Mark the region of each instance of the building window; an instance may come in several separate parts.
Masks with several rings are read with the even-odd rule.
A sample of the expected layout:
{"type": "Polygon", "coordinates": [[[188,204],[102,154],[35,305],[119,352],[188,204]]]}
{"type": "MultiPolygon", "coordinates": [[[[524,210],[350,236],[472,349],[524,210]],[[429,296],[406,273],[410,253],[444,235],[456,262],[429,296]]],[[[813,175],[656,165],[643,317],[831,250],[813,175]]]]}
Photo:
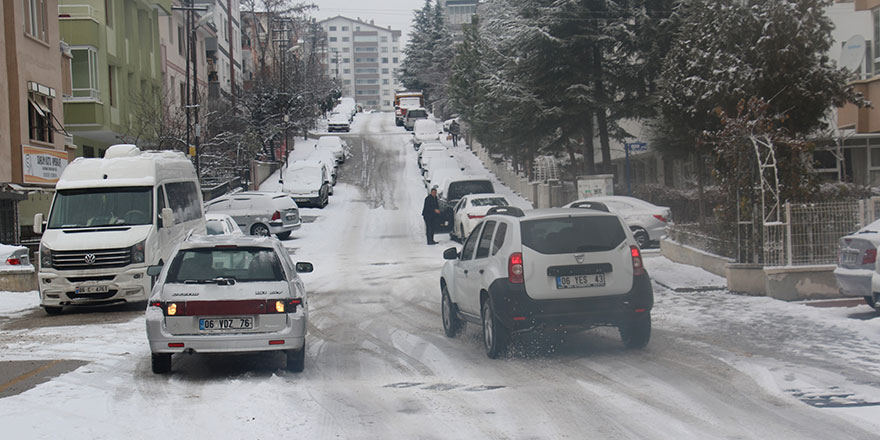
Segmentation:
{"type": "Polygon", "coordinates": [[[341,29],[343,32],[347,32],[349,29],[349,27],[347,26],[342,26],[341,29]]]}
{"type": "Polygon", "coordinates": [[[382,42],[386,42],[388,41],[388,37],[386,36],[382,36],[381,38],[380,36],[380,41],[382,42]]]}
{"type": "Polygon", "coordinates": [[[387,53],[388,51],[388,47],[384,47],[384,45],[381,49],[382,54],[383,53],[387,53]]]}
{"type": "Polygon", "coordinates": [[[343,69],[343,73],[345,74],[349,74],[351,73],[351,69],[343,69]]]}
{"type": "Polygon", "coordinates": [[[350,52],[350,48],[348,47],[343,47],[342,50],[343,48],[342,52],[344,53],[348,53],[350,52]]]}
{"type": "Polygon", "coordinates": [[[351,58],[343,58],[342,63],[347,64],[351,62],[350,59],[351,58]]]}
{"type": "Polygon", "coordinates": [[[389,80],[387,79],[383,79],[382,82],[383,85],[387,85],[389,84],[389,80]]]}
{"type": "Polygon", "coordinates": [[[398,47],[394,46],[393,48],[392,46],[392,51],[393,53],[397,53],[398,51],[398,47]]]}
{"type": "Polygon", "coordinates": [[[356,47],[355,50],[355,52],[373,52],[373,53],[377,52],[377,48],[375,47],[356,47]]]}
{"type": "Polygon", "coordinates": [[[386,63],[388,63],[388,59],[387,57],[383,57],[382,59],[382,63],[388,64],[386,63]]]}
{"type": "Polygon", "coordinates": [[[337,27],[335,26],[329,26],[329,31],[336,31],[337,29],[337,27]]]}
{"type": "Polygon", "coordinates": [[[348,42],[350,41],[350,37],[342,37],[342,42],[348,42]]]}
{"type": "Polygon", "coordinates": [[[111,106],[116,107],[115,92],[115,80],[116,76],[114,71],[116,67],[112,66],[108,66],[108,85],[109,85],[108,89],[109,101],[111,106]]]}
{"type": "Polygon", "coordinates": [[[95,152],[94,147],[90,146],[83,145],[82,147],[83,153],[83,157],[88,158],[94,158],[95,156],[95,152]]]}
{"type": "Polygon", "coordinates": [[[398,58],[396,57],[393,58],[393,63],[396,64],[398,63],[398,58]]]}
{"type": "MultiPolygon", "coordinates": [[[[366,58],[355,58],[355,63],[375,63],[377,62],[377,58],[372,57],[368,57],[366,58]]],[[[387,58],[386,61],[387,63],[387,58]]]]}
{"type": "Polygon", "coordinates": [[[382,74],[387,74],[389,73],[389,69],[387,68],[382,68],[381,71],[382,74]]]}
{"type": "Polygon", "coordinates": [[[329,37],[329,41],[332,42],[337,42],[337,37],[329,37]]]}
{"type": "Polygon", "coordinates": [[[351,84],[351,80],[346,79],[345,81],[344,79],[344,83],[345,85],[349,85],[351,84]]]}
{"type": "Polygon", "coordinates": [[[378,83],[378,79],[357,79],[355,83],[358,85],[377,85],[378,83]]]}
{"type": "Polygon", "coordinates": [[[29,35],[45,42],[48,41],[47,31],[48,23],[47,0],[25,0],[24,10],[25,32],[29,35]]]}
{"type": "Polygon", "coordinates": [[[184,28],[182,26],[178,26],[178,49],[179,55],[183,56],[184,55],[185,47],[184,28]]]}
{"type": "Polygon", "coordinates": [[[113,0],[105,0],[104,4],[105,8],[105,19],[107,27],[113,28],[113,0]]]}
{"type": "Polygon", "coordinates": [[[383,89],[382,91],[382,95],[386,95],[385,96],[389,95],[389,91],[387,89],[383,89]]]}
{"type": "Polygon", "coordinates": [[[390,101],[386,100],[382,102],[384,106],[389,106],[391,105],[390,101]]]}
{"type": "Polygon", "coordinates": [[[49,143],[54,142],[54,137],[52,107],[52,99],[45,95],[29,92],[28,95],[28,111],[29,133],[31,140],[49,143]]]}
{"type": "Polygon", "coordinates": [[[71,64],[72,92],[72,99],[100,100],[100,94],[98,84],[97,50],[89,45],[88,47],[83,47],[71,48],[72,59],[71,64]]]}
{"type": "Polygon", "coordinates": [[[397,42],[399,41],[399,37],[397,36],[393,36],[392,38],[392,42],[397,42]]]}
{"type": "Polygon", "coordinates": [[[354,38],[354,42],[378,42],[378,36],[376,35],[356,35],[354,38]]]}

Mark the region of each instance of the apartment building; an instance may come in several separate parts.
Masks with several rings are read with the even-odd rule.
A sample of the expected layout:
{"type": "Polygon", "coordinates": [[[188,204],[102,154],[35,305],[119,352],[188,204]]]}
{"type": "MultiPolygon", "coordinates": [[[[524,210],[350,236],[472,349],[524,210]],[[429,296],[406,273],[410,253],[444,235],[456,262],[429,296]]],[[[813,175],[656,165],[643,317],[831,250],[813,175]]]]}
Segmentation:
{"type": "Polygon", "coordinates": [[[195,0],[196,6],[208,6],[210,17],[205,24],[214,32],[214,36],[207,37],[205,49],[207,57],[208,71],[209,96],[213,98],[222,97],[230,99],[242,85],[241,17],[240,0],[195,0]]]}
{"type": "Polygon", "coordinates": [[[134,141],[144,134],[139,126],[137,112],[160,96],[162,91],[162,64],[159,39],[159,19],[172,13],[171,0],[59,0],[59,15],[61,38],[70,45],[72,56],[72,95],[64,97],[64,111],[67,130],[73,134],[78,156],[101,157],[108,146],[117,143],[134,141]]]}
{"type": "MultiPolygon", "coordinates": [[[[187,75],[187,62],[190,56],[188,50],[191,38],[187,30],[187,11],[173,10],[171,14],[159,17],[159,29],[161,53],[161,70],[163,78],[163,97],[167,111],[173,112],[178,120],[184,112],[187,101],[187,95],[191,97],[192,89],[193,68],[190,64],[190,71],[187,75]]],[[[198,77],[200,99],[204,99],[207,95],[209,74],[207,50],[207,42],[216,35],[212,27],[204,24],[196,28],[196,73],[198,77]]],[[[183,2],[179,0],[173,0],[172,7],[182,6],[183,2]]]]}
{"type": "Polygon", "coordinates": [[[444,10],[448,25],[455,41],[460,41],[462,37],[462,25],[471,23],[474,15],[477,13],[478,0],[443,0],[441,4],[444,10]]]}
{"type": "Polygon", "coordinates": [[[319,22],[326,36],[326,51],[324,55],[324,61],[329,77],[338,79],[342,87],[342,96],[353,97],[359,105],[366,109],[393,110],[393,99],[394,91],[401,86],[397,80],[397,73],[402,60],[402,52],[400,48],[401,31],[376,26],[372,20],[368,23],[357,19],[336,16],[319,22]]]}
{"type": "Polygon", "coordinates": [[[70,78],[64,72],[70,72],[70,51],[59,39],[58,0],[4,0],[0,9],[0,21],[3,25],[0,47],[0,73],[4,80],[0,82],[0,243],[20,243],[19,201],[27,198],[27,187],[52,187],[71,158],[74,149],[73,140],[65,131],[62,99],[71,93],[70,78]]]}

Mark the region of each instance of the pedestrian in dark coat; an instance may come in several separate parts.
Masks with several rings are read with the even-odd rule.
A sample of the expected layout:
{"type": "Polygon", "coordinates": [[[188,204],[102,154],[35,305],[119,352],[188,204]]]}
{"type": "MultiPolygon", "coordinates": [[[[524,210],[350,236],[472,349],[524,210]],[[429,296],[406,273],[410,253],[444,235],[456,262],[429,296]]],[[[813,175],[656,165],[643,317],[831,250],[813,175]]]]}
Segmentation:
{"type": "Polygon", "coordinates": [[[460,134],[460,126],[457,121],[453,120],[450,124],[449,129],[449,131],[452,137],[453,145],[453,146],[457,146],[458,145],[458,141],[460,134]]]}
{"type": "Polygon", "coordinates": [[[425,198],[422,213],[423,218],[425,223],[427,243],[429,245],[438,244],[434,240],[434,231],[441,212],[439,208],[439,204],[437,196],[437,192],[436,188],[432,188],[430,194],[425,198]]]}

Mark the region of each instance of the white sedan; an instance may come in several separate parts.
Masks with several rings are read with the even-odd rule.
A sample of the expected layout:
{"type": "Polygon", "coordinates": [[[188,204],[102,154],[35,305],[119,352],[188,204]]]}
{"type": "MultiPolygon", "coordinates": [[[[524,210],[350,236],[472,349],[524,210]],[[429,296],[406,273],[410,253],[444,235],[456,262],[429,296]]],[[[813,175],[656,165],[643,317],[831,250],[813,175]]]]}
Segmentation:
{"type": "Polygon", "coordinates": [[[462,240],[468,236],[474,228],[486,215],[489,209],[500,206],[510,206],[509,201],[501,194],[490,193],[488,194],[472,194],[462,197],[453,209],[453,227],[450,233],[451,238],[458,240],[462,240]]]}
{"type": "Polygon", "coordinates": [[[226,214],[218,213],[206,213],[205,216],[206,226],[208,235],[244,235],[243,232],[232,217],[226,214]]]}
{"type": "Polygon", "coordinates": [[[671,217],[671,210],[667,207],[657,206],[650,203],[633,197],[613,196],[598,196],[576,201],[564,206],[566,208],[577,207],[584,202],[599,202],[605,205],[612,212],[619,214],[631,229],[634,237],[642,249],[646,248],[653,242],[659,241],[665,234],[666,226],[671,217]]]}
{"type": "Polygon", "coordinates": [[[838,263],[834,273],[840,294],[849,297],[863,297],[868,305],[880,311],[880,305],[878,296],[880,291],[880,272],[877,255],[880,247],[880,221],[875,221],[856,232],[841,238],[839,244],[838,263]]]}
{"type": "Polygon", "coordinates": [[[326,149],[332,153],[337,163],[345,163],[345,152],[343,140],[338,136],[322,136],[317,140],[316,149],[326,149]]]}

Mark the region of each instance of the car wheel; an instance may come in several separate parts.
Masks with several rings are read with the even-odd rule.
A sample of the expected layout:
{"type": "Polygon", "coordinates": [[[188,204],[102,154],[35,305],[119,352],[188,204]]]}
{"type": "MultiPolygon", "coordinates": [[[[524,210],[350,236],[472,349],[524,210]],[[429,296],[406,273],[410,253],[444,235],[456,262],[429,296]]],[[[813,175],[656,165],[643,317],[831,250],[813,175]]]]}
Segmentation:
{"type": "Polygon", "coordinates": [[[650,239],[649,235],[645,229],[638,227],[633,228],[633,235],[638,244],[641,249],[646,249],[650,244],[650,239]]]}
{"type": "Polygon", "coordinates": [[[867,304],[876,310],[880,311],[880,303],[878,303],[877,299],[877,295],[876,293],[872,295],[874,296],[865,296],[864,299],[867,304]]]}
{"type": "Polygon", "coordinates": [[[267,226],[259,223],[254,225],[251,229],[251,235],[260,236],[269,236],[270,232],[267,226]]]}
{"type": "Polygon", "coordinates": [[[281,240],[285,240],[289,238],[291,235],[291,231],[287,231],[285,232],[284,232],[276,234],[277,238],[281,240]]]}
{"type": "Polygon", "coordinates": [[[171,367],[172,353],[153,353],[151,356],[151,364],[152,372],[156,374],[165,374],[171,372],[171,367]]]}
{"type": "Polygon", "coordinates": [[[483,303],[482,310],[482,324],[484,348],[488,357],[494,359],[503,354],[506,348],[508,336],[506,330],[496,318],[493,301],[490,297],[483,303]]]}
{"type": "Polygon", "coordinates": [[[447,337],[453,338],[459,334],[463,326],[463,322],[458,318],[456,306],[452,303],[448,293],[447,287],[445,285],[441,287],[442,295],[442,318],[444,330],[447,337]]]}
{"type": "Polygon", "coordinates": [[[304,367],[305,351],[306,347],[304,341],[303,346],[300,350],[286,350],[287,366],[286,365],[288,371],[299,373],[303,371],[304,367]]]}
{"type": "Polygon", "coordinates": [[[637,318],[619,327],[619,332],[624,346],[629,349],[640,349],[645,347],[649,343],[651,334],[651,321],[650,314],[646,317],[637,318]]]}
{"type": "Polygon", "coordinates": [[[62,314],[63,310],[63,307],[51,306],[43,306],[44,310],[47,315],[54,316],[62,314]]]}

